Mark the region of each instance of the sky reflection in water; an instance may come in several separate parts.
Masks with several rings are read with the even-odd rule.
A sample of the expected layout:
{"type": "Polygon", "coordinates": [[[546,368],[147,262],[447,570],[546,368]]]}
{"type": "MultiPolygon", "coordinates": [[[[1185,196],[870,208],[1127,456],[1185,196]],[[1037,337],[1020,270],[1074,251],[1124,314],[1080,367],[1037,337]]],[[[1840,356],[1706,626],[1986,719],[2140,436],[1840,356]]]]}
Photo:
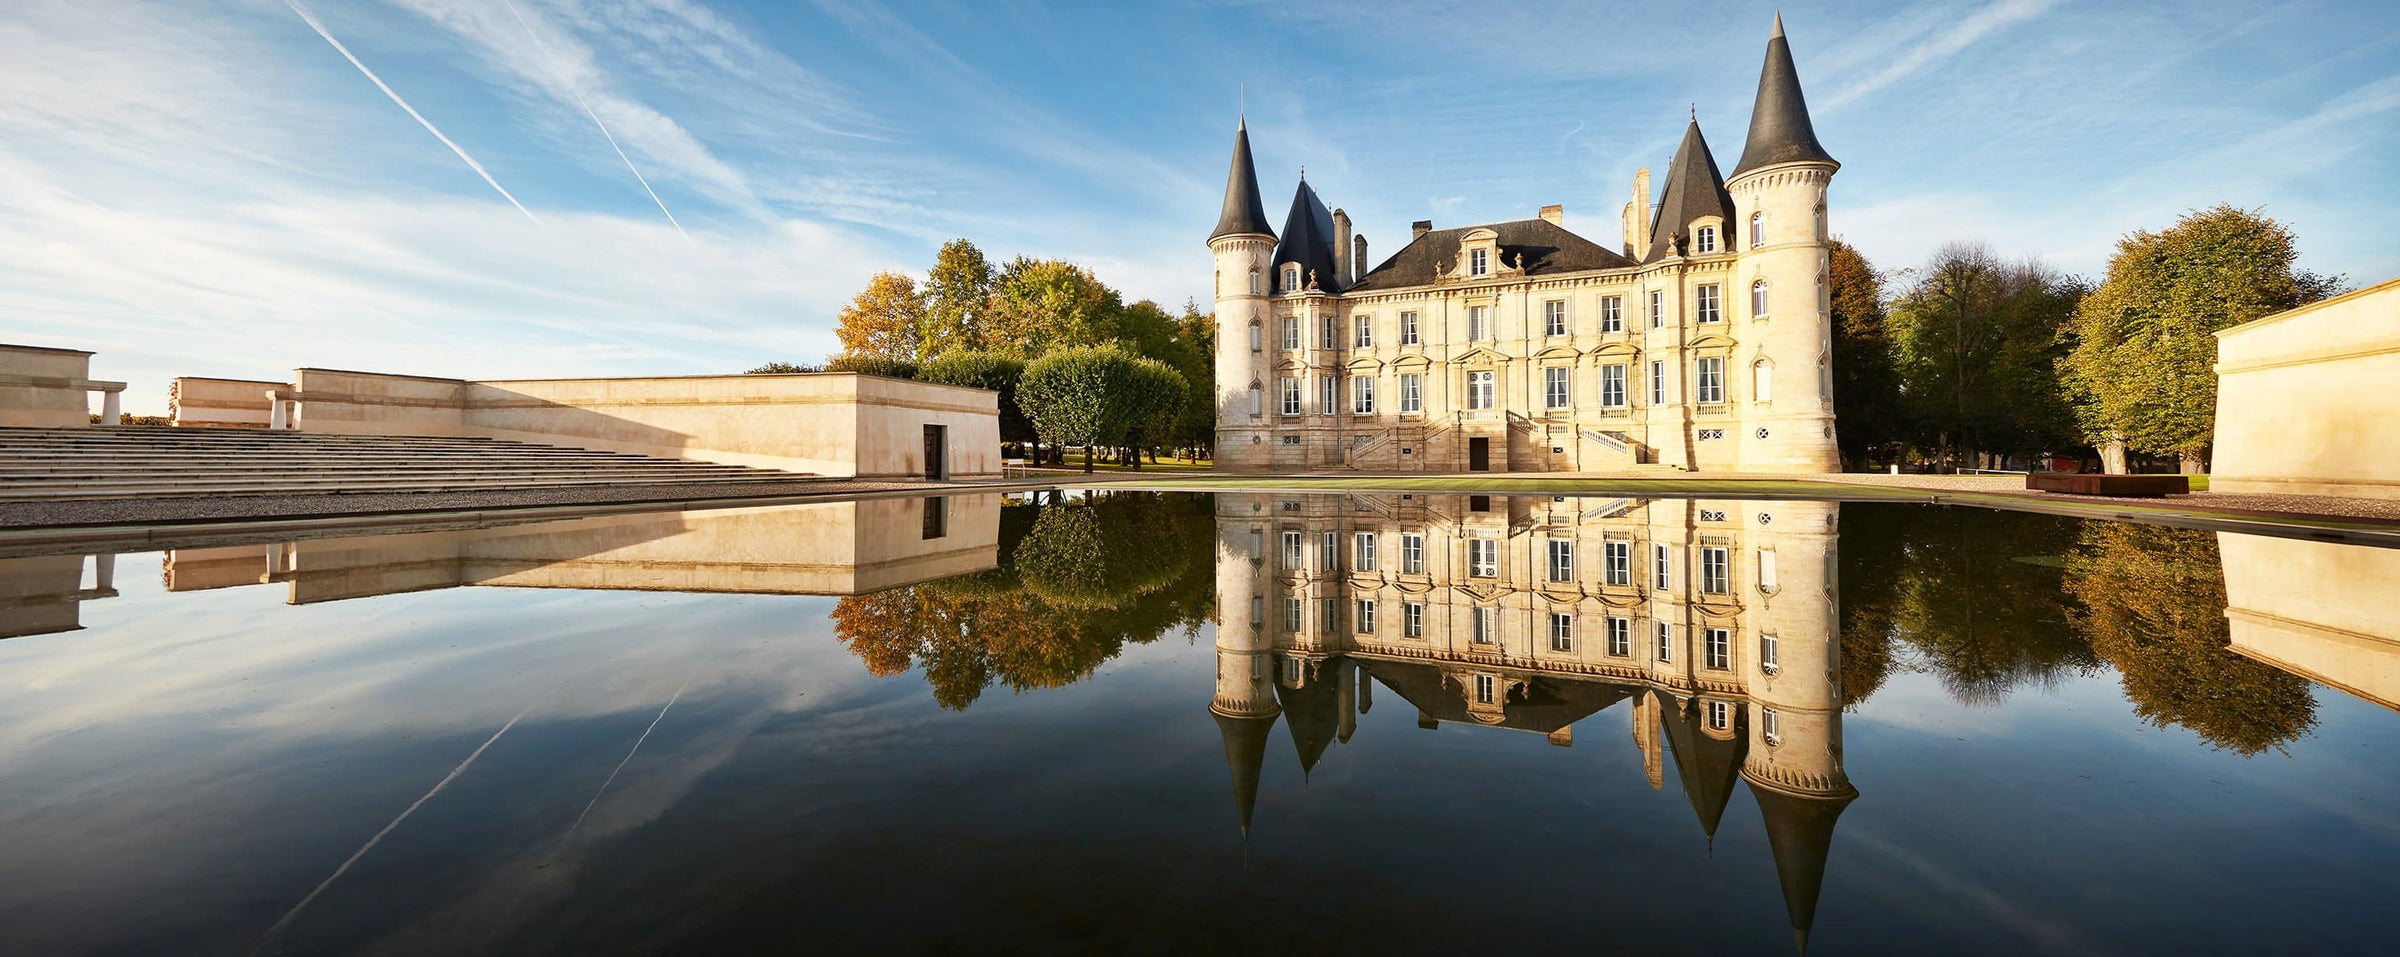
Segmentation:
{"type": "Polygon", "coordinates": [[[2178,953],[2261,945],[2292,952],[2383,952],[2392,937],[2400,728],[2400,552],[1985,511],[1801,502],[1225,494],[1028,503],[981,496],[661,514],[278,543],[225,542],[158,555],[84,556],[0,558],[0,714],[0,953],[573,953],[676,950],[1415,951],[1491,946],[1788,953],[1801,927],[1815,952],[2178,953]]]}

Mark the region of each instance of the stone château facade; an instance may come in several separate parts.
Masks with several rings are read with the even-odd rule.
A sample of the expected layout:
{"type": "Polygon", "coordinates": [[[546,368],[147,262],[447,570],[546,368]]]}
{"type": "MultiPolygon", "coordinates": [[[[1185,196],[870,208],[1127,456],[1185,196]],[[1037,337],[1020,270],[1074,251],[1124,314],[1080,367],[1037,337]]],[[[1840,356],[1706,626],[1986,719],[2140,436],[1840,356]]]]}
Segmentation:
{"type": "Polygon", "coordinates": [[[1244,122],[1237,135],[1222,216],[1208,243],[1215,257],[1217,466],[1254,472],[1346,466],[1381,471],[1594,471],[1656,463],[1690,470],[1838,471],[1831,389],[1826,190],[1839,164],[1817,142],[1779,16],[1768,46],[1745,147],[1730,180],[1721,176],[1695,119],[1688,125],[1654,208],[1647,168],[1637,174],[1616,250],[1565,230],[1561,206],[1544,207],[1536,218],[1445,230],[1418,221],[1405,248],[1370,270],[1366,241],[1302,179],[1279,234],[1267,224],[1244,122]]]}

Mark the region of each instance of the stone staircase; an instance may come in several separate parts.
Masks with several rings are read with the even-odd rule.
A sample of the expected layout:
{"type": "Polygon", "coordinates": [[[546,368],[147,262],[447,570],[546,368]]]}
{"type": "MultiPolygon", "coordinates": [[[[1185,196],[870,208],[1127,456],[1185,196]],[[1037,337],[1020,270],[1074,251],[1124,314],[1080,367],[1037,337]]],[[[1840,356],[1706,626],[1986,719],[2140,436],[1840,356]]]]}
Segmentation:
{"type": "Polygon", "coordinates": [[[248,429],[137,427],[48,428],[0,427],[0,501],[309,494],[483,491],[630,485],[785,484],[819,477],[781,471],[482,438],[349,435],[248,429]]]}

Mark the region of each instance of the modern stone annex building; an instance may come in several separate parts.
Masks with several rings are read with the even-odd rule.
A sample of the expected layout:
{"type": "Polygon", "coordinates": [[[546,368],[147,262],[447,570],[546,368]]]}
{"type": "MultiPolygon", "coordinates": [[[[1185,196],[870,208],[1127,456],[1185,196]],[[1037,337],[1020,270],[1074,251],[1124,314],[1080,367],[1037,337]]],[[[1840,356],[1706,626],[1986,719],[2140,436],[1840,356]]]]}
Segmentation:
{"type": "Polygon", "coordinates": [[[1209,240],[1216,264],[1218,467],[1254,471],[1342,466],[1401,471],[1593,471],[1653,463],[1687,469],[1802,472],[1839,470],[1831,392],[1826,190],[1839,164],[1818,144],[1779,16],[1768,44],[1745,147],[1729,181],[1721,175],[1694,117],[1684,134],[1654,208],[1647,168],[1637,174],[1616,250],[1567,231],[1560,206],[1545,206],[1536,218],[1438,230],[1419,220],[1406,247],[1370,270],[1366,241],[1302,179],[1280,232],[1270,229],[1258,189],[1245,123],[1239,124],[1221,217],[1209,240]]]}

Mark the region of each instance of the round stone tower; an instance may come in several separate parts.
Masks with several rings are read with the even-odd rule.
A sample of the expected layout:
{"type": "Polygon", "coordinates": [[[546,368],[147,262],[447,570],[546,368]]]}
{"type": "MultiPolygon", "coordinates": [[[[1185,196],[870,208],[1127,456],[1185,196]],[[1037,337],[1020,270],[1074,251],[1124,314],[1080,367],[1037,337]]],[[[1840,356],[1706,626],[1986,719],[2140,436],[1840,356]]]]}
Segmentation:
{"type": "Polygon", "coordinates": [[[1276,242],[1259,193],[1245,119],[1237,124],[1237,134],[1220,220],[1208,241],[1215,260],[1214,313],[1217,331],[1215,363],[1216,389],[1216,465],[1222,469],[1263,469],[1271,455],[1266,434],[1268,390],[1274,388],[1264,362],[1269,316],[1270,262],[1276,242]]]}
{"type": "Polygon", "coordinates": [[[1743,471],[1839,471],[1832,392],[1830,302],[1826,282],[1829,253],[1826,196],[1830,178],[1841,166],[1822,148],[1815,135],[1779,15],[1769,42],[1744,152],[1726,187],[1735,204],[1735,222],[1727,225],[1738,250],[1735,277],[1726,291],[1729,316],[1743,316],[1739,340],[1744,344],[1726,371],[1744,405],[1740,460],[1743,471]]]}

